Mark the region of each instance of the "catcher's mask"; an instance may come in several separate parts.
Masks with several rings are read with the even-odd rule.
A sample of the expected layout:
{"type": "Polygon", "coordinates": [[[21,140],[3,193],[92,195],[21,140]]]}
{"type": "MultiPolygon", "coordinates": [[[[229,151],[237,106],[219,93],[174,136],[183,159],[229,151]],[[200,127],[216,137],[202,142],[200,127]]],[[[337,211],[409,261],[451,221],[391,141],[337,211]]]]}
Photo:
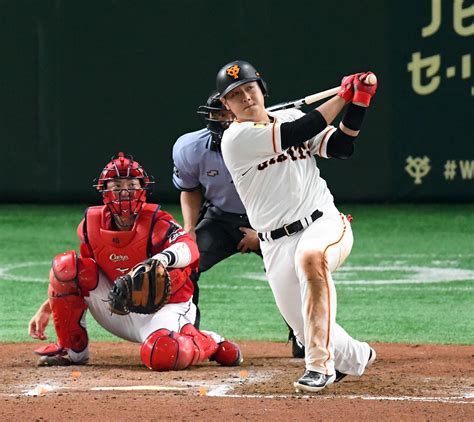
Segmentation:
{"type": "Polygon", "coordinates": [[[220,149],[220,145],[223,133],[229,126],[232,122],[232,120],[223,120],[217,116],[221,113],[229,113],[220,100],[220,96],[218,92],[214,91],[211,94],[204,105],[199,106],[196,113],[203,119],[212,136],[212,140],[214,147],[218,150],[220,149]]]}
{"type": "Polygon", "coordinates": [[[150,190],[150,185],[154,183],[153,177],[148,175],[141,165],[136,161],[134,161],[132,155],[126,155],[120,151],[117,155],[112,157],[110,162],[103,169],[94,187],[102,194],[104,204],[108,207],[112,214],[124,219],[137,216],[146,200],[147,191],[150,190]],[[107,185],[109,181],[124,179],[130,180],[135,179],[139,181],[140,187],[129,188],[125,189],[109,189],[107,185]]]}
{"type": "Polygon", "coordinates": [[[265,81],[261,77],[260,73],[248,62],[240,60],[236,60],[227,64],[221,68],[217,75],[216,82],[216,86],[217,90],[220,94],[220,98],[222,98],[235,88],[243,84],[254,81],[258,83],[264,96],[269,95],[265,81]]]}

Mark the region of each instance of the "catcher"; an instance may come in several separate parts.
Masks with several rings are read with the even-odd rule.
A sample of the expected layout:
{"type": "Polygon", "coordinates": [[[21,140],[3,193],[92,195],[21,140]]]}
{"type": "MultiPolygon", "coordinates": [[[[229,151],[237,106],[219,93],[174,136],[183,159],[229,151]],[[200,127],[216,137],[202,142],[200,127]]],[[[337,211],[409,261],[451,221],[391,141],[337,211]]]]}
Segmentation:
{"type": "Polygon", "coordinates": [[[53,259],[48,292],[49,299],[42,304],[29,323],[29,335],[35,339],[46,340],[44,332],[52,313],[58,343],[42,347],[34,351],[40,356],[38,366],[62,366],[87,364],[89,357],[88,338],[85,315],[88,308],[98,324],[113,334],[126,340],[142,344],[140,352],[143,363],[152,370],[160,371],[184,369],[210,358],[225,366],[241,365],[242,357],[239,347],[215,333],[196,329],[194,325],[196,318],[196,306],[192,303],[193,285],[189,275],[198,268],[199,254],[196,243],[176,222],[171,215],[161,210],[159,205],[146,203],[147,192],[153,182],[141,165],[130,156],[119,153],[103,169],[95,186],[102,195],[104,206],[89,207],[77,230],[80,241],[80,256],[73,250],[58,255],[53,259]]]}

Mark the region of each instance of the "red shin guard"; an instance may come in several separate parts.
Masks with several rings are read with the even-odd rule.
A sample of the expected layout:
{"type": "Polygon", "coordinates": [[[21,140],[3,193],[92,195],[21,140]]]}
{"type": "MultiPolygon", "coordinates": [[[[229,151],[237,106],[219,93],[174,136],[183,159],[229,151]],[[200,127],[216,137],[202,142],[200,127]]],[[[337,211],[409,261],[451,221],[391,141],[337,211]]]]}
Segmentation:
{"type": "Polygon", "coordinates": [[[54,324],[59,347],[65,349],[71,349],[76,352],[81,352],[88,346],[88,337],[86,329],[82,324],[84,324],[83,320],[87,306],[81,296],[75,296],[53,297],[50,296],[49,300],[52,311],[54,324]]]}
{"type": "Polygon", "coordinates": [[[52,311],[54,324],[58,340],[58,347],[61,349],[71,349],[75,352],[81,352],[88,346],[88,338],[85,326],[85,312],[87,308],[83,296],[88,295],[90,290],[96,287],[98,280],[98,271],[95,262],[89,258],[78,258],[75,251],[69,251],[58,255],[53,259],[52,268],[49,275],[50,281],[48,290],[50,306],[52,311]]]}
{"type": "Polygon", "coordinates": [[[194,342],[196,351],[195,360],[193,364],[201,362],[211,357],[217,350],[218,346],[215,340],[209,335],[202,332],[197,329],[191,324],[187,324],[181,329],[180,334],[190,336],[194,342]]]}
{"type": "Polygon", "coordinates": [[[157,371],[179,370],[184,369],[191,365],[194,359],[195,352],[194,345],[191,338],[177,334],[166,329],[160,329],[149,335],[141,347],[140,353],[142,362],[150,369],[157,371]]]}
{"type": "Polygon", "coordinates": [[[201,362],[212,356],[218,348],[217,343],[208,335],[199,331],[193,325],[189,324],[182,328],[180,333],[172,332],[166,329],[161,329],[156,331],[149,336],[142,345],[140,353],[143,363],[149,368],[156,371],[180,370],[201,362]]]}
{"type": "Polygon", "coordinates": [[[210,359],[213,360],[224,366],[239,366],[243,361],[243,357],[239,347],[237,344],[227,340],[225,340],[218,344],[218,349],[210,359]]]}

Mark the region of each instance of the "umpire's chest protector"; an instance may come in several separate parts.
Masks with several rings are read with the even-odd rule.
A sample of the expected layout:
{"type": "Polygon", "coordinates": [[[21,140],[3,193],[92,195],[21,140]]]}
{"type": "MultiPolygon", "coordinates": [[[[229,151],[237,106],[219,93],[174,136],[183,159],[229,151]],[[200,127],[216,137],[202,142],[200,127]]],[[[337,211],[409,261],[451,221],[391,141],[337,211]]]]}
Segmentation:
{"type": "Polygon", "coordinates": [[[105,206],[90,207],[86,210],[83,229],[84,231],[84,241],[90,245],[95,259],[98,266],[106,275],[108,279],[112,282],[118,277],[125,274],[131,270],[133,266],[143,261],[152,255],[151,250],[151,241],[153,229],[159,209],[159,206],[155,204],[144,204],[144,205],[137,217],[133,229],[129,231],[116,231],[104,229],[104,223],[107,210],[105,206]]]}

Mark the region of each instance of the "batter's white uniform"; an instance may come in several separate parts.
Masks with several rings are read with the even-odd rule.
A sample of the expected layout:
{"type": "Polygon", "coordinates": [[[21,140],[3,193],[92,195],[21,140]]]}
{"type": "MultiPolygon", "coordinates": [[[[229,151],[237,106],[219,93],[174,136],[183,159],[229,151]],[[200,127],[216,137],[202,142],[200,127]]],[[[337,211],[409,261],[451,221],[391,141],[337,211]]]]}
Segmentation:
{"type": "Polygon", "coordinates": [[[245,207],[251,224],[265,239],[261,244],[267,276],[278,307],[284,318],[293,329],[297,339],[306,346],[306,369],[329,375],[333,374],[335,367],[341,372],[352,375],[362,375],[369,358],[370,348],[368,344],[353,339],[336,321],[336,292],[331,273],[336,270],[349,255],[353,241],[350,224],[334,205],[334,200],[325,182],[320,176],[313,155],[328,158],[326,152],[328,138],[335,128],[330,125],[321,133],[297,147],[282,151],[280,127],[281,123],[296,120],[304,115],[300,110],[292,109],[268,113],[275,120],[271,123],[235,122],[224,132],[222,143],[222,153],[235,185],[245,207]],[[327,266],[317,269],[317,279],[311,281],[306,275],[304,265],[308,265],[308,253],[325,255],[327,266]],[[269,237],[269,232],[299,220],[305,229],[293,235],[274,240],[269,237]],[[312,223],[310,216],[317,209],[324,215],[312,223]]]}

